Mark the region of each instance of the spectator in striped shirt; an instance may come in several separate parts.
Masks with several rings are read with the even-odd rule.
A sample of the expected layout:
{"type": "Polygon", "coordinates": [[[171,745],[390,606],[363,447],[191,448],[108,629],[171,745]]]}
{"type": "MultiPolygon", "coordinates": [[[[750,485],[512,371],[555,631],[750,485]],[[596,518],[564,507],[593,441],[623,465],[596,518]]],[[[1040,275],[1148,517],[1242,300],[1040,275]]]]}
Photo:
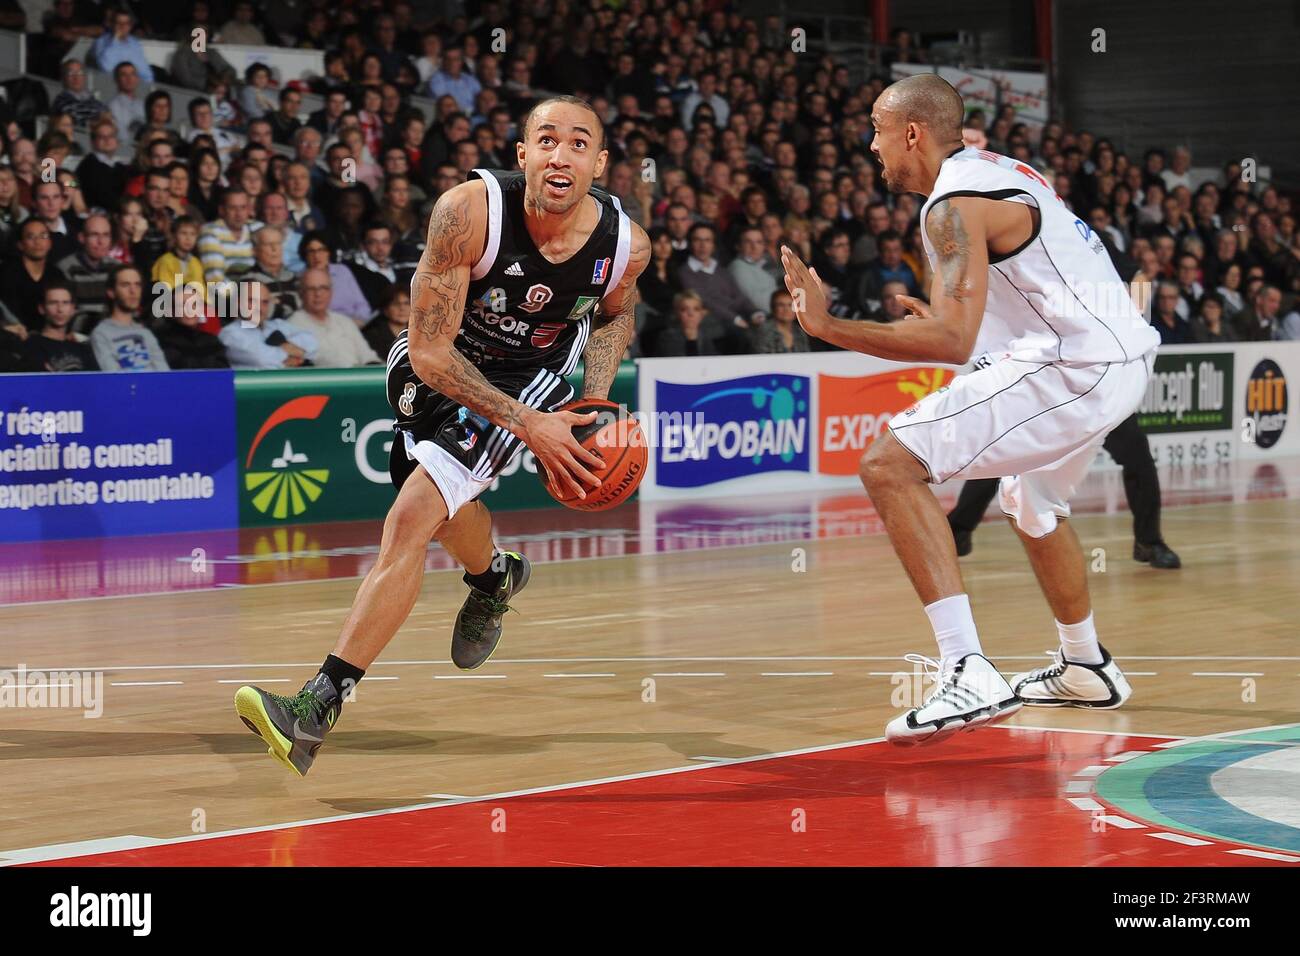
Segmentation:
{"type": "Polygon", "coordinates": [[[198,248],[205,274],[205,279],[208,283],[225,279],[230,271],[239,267],[250,267],[254,264],[252,234],[249,223],[252,208],[250,198],[242,188],[231,187],[224,192],[218,208],[218,218],[206,224],[201,231],[198,248]]]}
{"type": "Polygon", "coordinates": [[[287,318],[300,307],[296,275],[284,265],[283,255],[284,243],[284,231],[275,225],[264,225],[253,234],[254,264],[247,269],[231,270],[229,276],[243,281],[254,280],[260,282],[270,290],[277,302],[273,318],[287,318]]]}
{"type": "Polygon", "coordinates": [[[78,126],[87,127],[102,114],[108,112],[108,108],[90,91],[86,89],[86,71],[84,66],[79,60],[71,59],[62,63],[62,77],[64,88],[51,105],[51,113],[67,112],[71,115],[78,126]]]}
{"type": "Polygon", "coordinates": [[[95,212],[88,216],[78,237],[81,249],[56,262],[57,269],[71,284],[78,314],[74,324],[78,331],[88,330],[107,312],[108,304],[104,296],[109,272],[117,264],[107,256],[112,243],[112,225],[107,215],[95,212]]]}

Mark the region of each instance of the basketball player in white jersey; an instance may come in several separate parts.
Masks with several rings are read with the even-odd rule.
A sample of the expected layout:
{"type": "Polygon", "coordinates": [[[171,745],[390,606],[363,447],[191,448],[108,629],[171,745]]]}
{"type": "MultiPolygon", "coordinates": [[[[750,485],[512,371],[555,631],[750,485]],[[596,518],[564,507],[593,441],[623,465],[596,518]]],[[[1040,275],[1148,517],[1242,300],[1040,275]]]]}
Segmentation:
{"type": "Polygon", "coordinates": [[[1068,522],[1070,498],[1109,431],[1135,411],[1145,390],[1159,338],[1133,305],[1101,242],[1034,170],[1009,158],[962,145],[963,103],[955,88],[935,74],[919,74],[889,86],[875,102],[873,147],[891,191],[925,194],[921,223],[926,251],[935,270],[929,304],[900,295],[913,314],[893,325],[829,317],[819,279],[786,247],[782,258],[797,317],[807,333],[845,348],[897,361],[975,366],[897,416],[862,459],[860,475],[932,623],[940,659],[920,658],[937,680],[925,702],[890,721],[885,735],[896,744],[910,745],[1008,717],[1024,705],[1118,708],[1131,694],[1128,682],[1095,634],[1082,549],[1068,522]],[[1000,506],[1012,521],[1056,620],[1062,645],[1052,665],[1005,680],[985,657],[959,570],[953,537],[942,508],[926,484],[986,476],[1000,478],[1000,506]]]}

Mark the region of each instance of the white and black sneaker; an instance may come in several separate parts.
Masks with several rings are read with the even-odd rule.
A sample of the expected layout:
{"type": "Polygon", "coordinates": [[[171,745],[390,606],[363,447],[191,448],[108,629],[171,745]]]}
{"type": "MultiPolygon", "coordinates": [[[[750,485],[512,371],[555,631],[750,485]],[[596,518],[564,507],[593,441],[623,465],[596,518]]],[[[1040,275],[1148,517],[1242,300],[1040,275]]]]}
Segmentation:
{"type": "Polygon", "coordinates": [[[1065,706],[1098,709],[1114,709],[1123,705],[1132,694],[1131,686],[1109,653],[1102,647],[1103,662],[1097,665],[1076,663],[1065,659],[1062,650],[1056,650],[1052,663],[1044,667],[1017,675],[1012,679],[1012,687],[1025,704],[1035,706],[1061,707],[1065,706]]]}
{"type": "Polygon", "coordinates": [[[897,745],[911,746],[1005,719],[1020,709],[1021,703],[1007,681],[982,654],[971,653],[957,660],[940,662],[920,655],[907,655],[904,659],[924,666],[937,685],[923,704],[890,721],[886,728],[886,739],[897,745]]]}

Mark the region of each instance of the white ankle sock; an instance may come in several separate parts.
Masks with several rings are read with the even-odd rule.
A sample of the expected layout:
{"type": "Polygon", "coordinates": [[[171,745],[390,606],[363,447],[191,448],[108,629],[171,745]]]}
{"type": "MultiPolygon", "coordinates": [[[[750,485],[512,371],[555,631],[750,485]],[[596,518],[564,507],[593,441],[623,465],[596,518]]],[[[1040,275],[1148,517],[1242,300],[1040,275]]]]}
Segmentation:
{"type": "Polygon", "coordinates": [[[971,653],[983,654],[970,606],[968,595],[963,593],[945,598],[924,607],[924,609],[931,622],[942,660],[954,662],[971,653]]]}
{"type": "Polygon", "coordinates": [[[1092,613],[1082,621],[1074,624],[1063,624],[1059,621],[1056,621],[1065,659],[1076,663],[1100,665],[1104,659],[1099,646],[1092,613]]]}

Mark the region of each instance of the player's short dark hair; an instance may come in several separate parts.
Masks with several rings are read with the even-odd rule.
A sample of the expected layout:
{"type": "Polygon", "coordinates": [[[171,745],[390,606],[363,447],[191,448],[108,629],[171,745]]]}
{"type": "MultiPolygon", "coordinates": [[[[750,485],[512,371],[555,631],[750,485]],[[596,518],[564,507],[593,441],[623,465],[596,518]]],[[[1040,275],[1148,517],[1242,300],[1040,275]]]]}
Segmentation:
{"type": "Polygon", "coordinates": [[[578,106],[592,113],[595,118],[599,137],[599,148],[603,150],[606,146],[605,130],[603,121],[590,102],[580,97],[571,95],[556,95],[545,98],[536,103],[525,116],[521,129],[523,136],[526,141],[533,122],[534,116],[539,109],[555,103],[562,103],[578,106]]]}

